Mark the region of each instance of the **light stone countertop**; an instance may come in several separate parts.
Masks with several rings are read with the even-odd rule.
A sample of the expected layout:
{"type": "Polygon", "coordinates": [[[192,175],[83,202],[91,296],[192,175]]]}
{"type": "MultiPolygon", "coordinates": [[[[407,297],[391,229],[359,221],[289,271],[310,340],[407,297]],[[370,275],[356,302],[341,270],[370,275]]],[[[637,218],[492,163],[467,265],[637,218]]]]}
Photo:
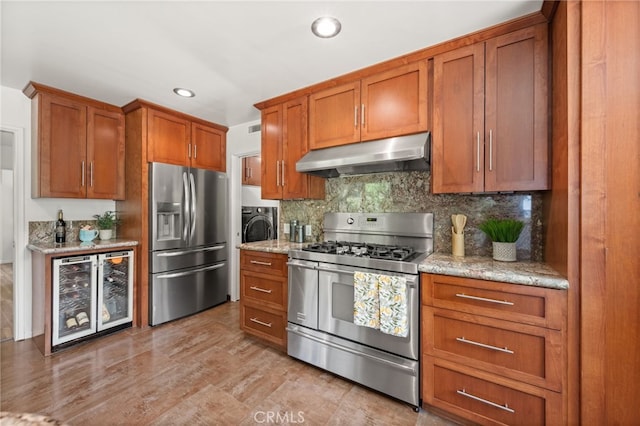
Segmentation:
{"type": "Polygon", "coordinates": [[[62,254],[81,251],[90,250],[100,251],[106,249],[114,249],[137,246],[139,241],[123,239],[116,239],[104,240],[96,239],[90,242],[74,241],[58,244],[51,242],[47,243],[41,242],[30,242],[27,246],[28,250],[40,252],[44,254],[62,254]]]}
{"type": "MultiPolygon", "coordinates": [[[[449,254],[435,253],[428,257],[419,265],[418,270],[422,272],[510,283],[565,290],[569,287],[568,281],[545,263],[528,261],[510,262],[495,261],[489,257],[472,256],[462,257],[455,257],[449,254]]],[[[250,250],[274,253],[287,254],[289,250],[300,249],[309,243],[295,243],[284,240],[266,240],[236,245],[238,249],[250,250]]]]}
{"type": "Polygon", "coordinates": [[[455,257],[449,254],[435,253],[428,257],[419,265],[418,270],[421,272],[501,282],[564,290],[569,288],[569,281],[545,263],[526,261],[506,262],[496,261],[489,257],[470,256],[464,257],[455,257]]]}
{"type": "Polygon", "coordinates": [[[240,249],[257,251],[273,253],[284,254],[288,254],[289,250],[302,249],[300,248],[304,247],[309,244],[308,242],[304,243],[300,243],[290,242],[287,240],[267,240],[261,241],[247,243],[243,243],[236,246],[236,248],[240,249]]]}

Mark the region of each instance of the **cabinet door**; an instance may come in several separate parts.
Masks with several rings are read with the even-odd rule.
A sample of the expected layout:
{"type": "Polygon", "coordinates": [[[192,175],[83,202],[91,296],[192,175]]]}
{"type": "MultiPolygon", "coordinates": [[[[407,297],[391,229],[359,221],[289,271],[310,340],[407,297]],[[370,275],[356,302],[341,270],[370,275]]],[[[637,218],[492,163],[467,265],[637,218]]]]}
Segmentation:
{"type": "Polygon", "coordinates": [[[538,25],[489,40],[486,44],[486,115],[485,146],[488,140],[488,150],[485,161],[485,191],[537,190],[549,189],[548,181],[547,92],[548,68],[547,55],[547,33],[545,25],[538,25]]]}
{"type": "Polygon", "coordinates": [[[308,193],[308,175],[296,172],[295,167],[296,163],[302,156],[308,152],[308,140],[307,123],[308,101],[307,97],[302,98],[285,103],[282,110],[283,142],[282,172],[283,178],[283,191],[282,198],[286,199],[305,198],[308,193]]]}
{"type": "Polygon", "coordinates": [[[87,146],[87,198],[108,199],[124,199],[125,191],[125,150],[124,117],[122,113],[88,107],[87,146]]]}
{"type": "Polygon", "coordinates": [[[425,60],[393,69],[362,80],[361,85],[361,131],[360,140],[365,141],[414,133],[427,130],[427,70],[425,60]]]}
{"type": "Polygon", "coordinates": [[[258,154],[254,156],[246,157],[242,159],[243,163],[243,167],[242,182],[243,185],[253,185],[260,186],[261,182],[261,158],[258,154]]]}
{"type": "Polygon", "coordinates": [[[282,199],[281,172],[282,142],[282,105],[276,105],[262,111],[261,140],[261,154],[262,158],[261,173],[261,194],[263,199],[282,199]]]}
{"type": "Polygon", "coordinates": [[[318,149],[352,143],[360,140],[360,82],[358,81],[315,93],[309,96],[309,149],[318,149]]]}
{"type": "Polygon", "coordinates": [[[198,123],[192,123],[191,128],[191,166],[193,167],[222,172],[226,172],[226,133],[218,129],[198,123]]]}
{"type": "Polygon", "coordinates": [[[38,120],[38,146],[34,146],[32,155],[37,156],[37,177],[33,176],[33,197],[86,198],[86,149],[87,109],[85,104],[64,98],[42,93],[39,102],[39,111],[34,111],[34,119],[38,120]]]}
{"type": "Polygon", "coordinates": [[[434,57],[434,103],[432,155],[432,193],[439,193],[479,192],[484,190],[484,44],[477,44],[457,49],[434,57]]]}
{"type": "Polygon", "coordinates": [[[191,128],[190,121],[159,111],[148,109],[148,161],[188,166],[190,165],[189,153],[190,135],[191,128]]]}

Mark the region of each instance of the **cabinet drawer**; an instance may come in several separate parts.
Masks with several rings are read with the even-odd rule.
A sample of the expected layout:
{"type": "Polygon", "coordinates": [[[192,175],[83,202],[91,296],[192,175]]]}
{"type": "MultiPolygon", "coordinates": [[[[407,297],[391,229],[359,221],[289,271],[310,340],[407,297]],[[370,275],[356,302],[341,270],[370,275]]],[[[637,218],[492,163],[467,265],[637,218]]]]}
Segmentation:
{"type": "Polygon", "coordinates": [[[241,298],[246,299],[251,299],[259,303],[263,303],[277,309],[286,309],[286,292],[287,281],[282,277],[276,277],[265,274],[261,274],[247,271],[241,271],[241,298]]]}
{"type": "Polygon", "coordinates": [[[566,314],[566,291],[529,286],[440,275],[422,274],[422,302],[426,305],[454,310],[528,324],[546,327],[561,330],[566,314]]]}
{"type": "Polygon", "coordinates": [[[276,276],[287,277],[287,255],[255,251],[247,250],[241,250],[240,263],[241,261],[241,269],[253,271],[276,276]]]}
{"type": "Polygon", "coordinates": [[[280,312],[265,310],[243,303],[241,306],[241,328],[248,333],[253,334],[264,339],[282,346],[286,346],[286,334],[285,330],[286,318],[286,314],[280,312]]]}
{"type": "Polygon", "coordinates": [[[484,317],[433,308],[424,308],[422,335],[425,353],[461,363],[500,375],[557,391],[561,391],[562,365],[562,353],[561,332],[534,326],[523,325],[484,317]]]}
{"type": "Polygon", "coordinates": [[[511,381],[495,381],[487,374],[478,374],[472,370],[460,368],[453,364],[426,356],[426,366],[423,370],[423,380],[429,383],[424,398],[425,402],[480,424],[489,425],[531,425],[562,424],[562,409],[561,394],[511,381]]]}

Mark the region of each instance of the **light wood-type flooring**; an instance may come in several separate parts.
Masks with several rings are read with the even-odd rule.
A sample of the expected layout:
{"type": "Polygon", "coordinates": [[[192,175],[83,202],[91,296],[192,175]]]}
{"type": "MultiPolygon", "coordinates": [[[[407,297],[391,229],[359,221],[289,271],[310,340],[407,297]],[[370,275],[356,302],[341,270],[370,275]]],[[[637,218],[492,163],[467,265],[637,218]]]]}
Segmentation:
{"type": "Polygon", "coordinates": [[[243,333],[239,328],[239,303],[229,302],[204,312],[156,327],[141,329],[129,329],[67,349],[44,358],[30,340],[16,342],[7,341],[0,344],[1,366],[0,407],[1,411],[39,413],[73,425],[242,425],[267,424],[350,425],[449,425],[454,424],[422,410],[417,414],[407,405],[289,357],[285,354],[243,333]]]}
{"type": "Polygon", "coordinates": [[[13,339],[13,263],[6,263],[4,264],[0,264],[0,341],[10,340],[13,339]]]}

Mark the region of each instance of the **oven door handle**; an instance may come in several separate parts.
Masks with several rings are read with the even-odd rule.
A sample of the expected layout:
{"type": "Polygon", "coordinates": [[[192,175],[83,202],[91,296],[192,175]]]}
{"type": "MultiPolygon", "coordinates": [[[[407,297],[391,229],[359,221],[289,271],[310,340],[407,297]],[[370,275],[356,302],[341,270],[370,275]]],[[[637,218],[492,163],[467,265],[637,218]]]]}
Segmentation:
{"type": "Polygon", "coordinates": [[[415,369],[407,366],[399,365],[391,361],[381,358],[350,348],[311,335],[298,330],[297,327],[295,328],[287,326],[286,331],[317,342],[355,355],[365,357],[377,362],[391,366],[397,369],[405,370],[413,375],[417,374],[415,369]]]}
{"type": "MultiPolygon", "coordinates": [[[[357,271],[349,271],[341,269],[335,268],[329,268],[317,267],[316,270],[321,271],[333,273],[348,274],[352,275],[357,271]]],[[[406,283],[407,287],[413,288],[416,287],[416,282],[417,278],[412,276],[413,277],[406,278],[406,283]]]]}
{"type": "Polygon", "coordinates": [[[314,265],[307,265],[291,262],[287,262],[286,265],[290,266],[297,267],[305,269],[318,270],[318,267],[314,265]]]}

